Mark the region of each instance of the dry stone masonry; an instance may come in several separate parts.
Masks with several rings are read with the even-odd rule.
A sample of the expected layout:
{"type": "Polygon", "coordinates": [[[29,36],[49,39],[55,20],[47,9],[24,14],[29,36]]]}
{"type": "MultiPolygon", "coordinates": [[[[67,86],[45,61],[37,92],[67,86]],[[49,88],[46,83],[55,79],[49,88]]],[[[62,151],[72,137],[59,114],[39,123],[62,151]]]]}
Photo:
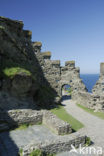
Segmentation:
{"type": "Polygon", "coordinates": [[[23,30],[23,22],[9,19],[8,18],[0,17],[0,99],[1,103],[0,104],[0,108],[10,110],[8,109],[29,108],[33,108],[35,109],[37,105],[41,107],[49,107],[55,103],[59,103],[62,95],[62,87],[67,84],[71,86],[72,92],[72,98],[76,97],[77,101],[84,101],[81,99],[85,99],[87,101],[85,105],[89,107],[94,109],[103,110],[104,104],[103,96],[104,88],[104,63],[101,63],[100,73],[100,77],[93,89],[91,95],[87,91],[87,90],[80,77],[80,71],[79,67],[75,67],[75,61],[66,61],[64,66],[60,66],[60,60],[51,60],[51,51],[41,52],[42,42],[32,42],[31,40],[32,32],[28,30],[23,30]]]}
{"type": "Polygon", "coordinates": [[[60,135],[72,133],[72,130],[71,125],[68,124],[68,123],[61,120],[55,115],[52,113],[48,111],[44,111],[43,114],[43,124],[44,124],[51,129],[57,134],[60,135]]]}
{"type": "Polygon", "coordinates": [[[43,71],[45,77],[50,84],[52,88],[56,91],[59,97],[60,97],[62,93],[62,89],[63,85],[67,84],[71,86],[72,90],[79,91],[79,90],[86,91],[86,87],[85,86],[80,78],[80,71],[79,67],[75,67],[75,61],[67,61],[66,60],[65,65],[63,68],[60,64],[60,60],[51,60],[51,52],[47,51],[49,52],[41,52],[41,47],[43,45],[39,43],[41,42],[33,42],[34,51],[36,56],[37,56],[38,61],[39,61],[43,71]]]}
{"type": "Polygon", "coordinates": [[[77,92],[73,92],[72,99],[76,101],[78,103],[83,105],[96,111],[100,111],[104,112],[104,63],[101,63],[100,66],[100,75],[99,79],[94,86],[92,90],[92,93],[84,92],[81,91],[77,92]]]}
{"type": "MultiPolygon", "coordinates": [[[[64,66],[60,66],[60,60],[51,60],[51,51],[41,52],[42,42],[31,42],[32,32],[28,30],[23,30],[23,21],[12,20],[4,17],[0,17],[0,127],[1,131],[3,130],[7,130],[15,126],[23,124],[35,124],[42,123],[46,125],[58,134],[53,134],[42,125],[35,127],[30,127],[25,131],[28,135],[23,137],[29,141],[25,141],[26,146],[21,146],[20,143],[22,144],[21,137],[25,136],[24,132],[10,132],[10,134],[5,132],[0,135],[0,145],[5,146],[6,142],[8,144],[8,139],[15,146],[19,148],[23,147],[24,155],[29,155],[31,151],[36,148],[39,148],[46,152],[53,153],[70,150],[72,144],[76,146],[77,148],[79,144],[85,145],[86,136],[79,136],[79,133],[76,133],[64,136],[57,136],[63,134],[68,134],[72,132],[71,125],[59,119],[49,111],[46,111],[46,108],[53,108],[56,103],[60,103],[62,95],[62,88],[65,84],[70,85],[72,92],[72,99],[79,103],[96,110],[104,111],[104,98],[103,94],[104,88],[104,63],[101,63],[100,77],[93,89],[92,94],[88,93],[86,88],[80,77],[80,68],[75,66],[75,61],[66,61],[64,66]],[[17,141],[19,145],[15,145],[10,137],[17,141]],[[34,143],[28,142],[30,141],[34,135],[34,143]],[[44,138],[43,131],[47,132],[44,138]],[[41,138],[37,135],[40,131],[41,138]],[[41,111],[44,106],[45,110],[41,111]],[[49,138],[46,139],[47,133],[49,138]],[[18,142],[17,136],[20,137],[18,142]],[[31,133],[27,130],[31,130],[31,133]],[[37,132],[35,131],[37,127],[37,132]],[[38,109],[38,111],[35,110],[38,109]]],[[[11,147],[11,153],[8,145],[7,147],[11,155],[12,149],[11,147]]],[[[18,154],[16,153],[14,156],[18,154]]]]}

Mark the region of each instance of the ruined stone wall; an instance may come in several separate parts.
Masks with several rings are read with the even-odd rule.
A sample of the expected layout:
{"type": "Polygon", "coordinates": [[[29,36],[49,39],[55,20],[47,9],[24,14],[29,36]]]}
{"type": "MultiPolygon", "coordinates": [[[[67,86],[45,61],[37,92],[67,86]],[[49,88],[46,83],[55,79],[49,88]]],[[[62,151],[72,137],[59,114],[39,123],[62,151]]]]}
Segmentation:
{"type": "Polygon", "coordinates": [[[86,136],[81,135],[77,132],[76,134],[72,134],[72,136],[70,135],[71,136],[67,136],[67,138],[61,138],[60,136],[60,139],[56,139],[55,141],[51,141],[51,143],[47,141],[46,143],[45,141],[43,145],[42,142],[40,146],[40,144],[32,144],[32,143],[24,147],[23,148],[23,155],[25,156],[29,156],[32,151],[36,149],[41,149],[43,152],[52,154],[55,153],[59,153],[65,151],[70,151],[72,149],[71,145],[73,145],[77,148],[79,148],[79,145],[85,146],[86,140],[86,136]]]}
{"type": "MultiPolygon", "coordinates": [[[[9,129],[16,127],[20,125],[27,124],[31,125],[34,124],[32,125],[38,124],[42,124],[43,116],[42,112],[40,111],[33,110],[29,109],[22,109],[18,110],[11,110],[7,112],[3,111],[0,111],[0,121],[2,121],[8,125],[9,129]]],[[[2,130],[5,130],[5,126],[4,129],[2,130]]]]}
{"type": "Polygon", "coordinates": [[[47,106],[52,105],[56,102],[60,102],[62,94],[62,89],[63,85],[70,85],[72,92],[72,98],[75,94],[77,99],[82,99],[79,101],[86,101],[86,106],[93,108],[98,108],[98,100],[99,102],[99,110],[103,110],[104,104],[103,96],[104,90],[104,63],[101,63],[100,70],[100,77],[93,89],[91,96],[88,92],[80,77],[80,69],[77,67],[75,67],[75,61],[66,61],[64,68],[60,64],[60,60],[51,60],[51,52],[49,51],[45,52],[41,52],[41,48],[42,44],[41,42],[31,42],[31,35],[32,35],[31,31],[23,30],[23,22],[9,19],[8,18],[0,17],[0,101],[1,101],[0,105],[0,109],[6,109],[29,108],[36,108],[36,105],[41,106],[47,106]],[[95,96],[98,97],[96,101],[95,96]]]}
{"type": "Polygon", "coordinates": [[[41,42],[33,42],[34,51],[36,56],[39,61],[43,71],[45,77],[52,87],[54,89],[55,89],[59,97],[60,96],[61,98],[62,92],[61,94],[63,85],[67,84],[71,87],[73,91],[85,91],[87,90],[85,86],[80,78],[80,69],[77,67],[75,67],[75,62],[73,61],[67,61],[66,60],[65,65],[63,68],[60,64],[60,60],[51,60],[51,52],[41,52],[41,46],[43,45],[39,43],[41,42]]]}
{"type": "Polygon", "coordinates": [[[104,96],[99,96],[99,95],[86,92],[76,92],[72,94],[72,98],[75,102],[76,101],[77,104],[80,104],[88,108],[92,109],[96,111],[99,111],[104,112],[104,96]]]}
{"type": "Polygon", "coordinates": [[[56,134],[61,135],[68,134],[72,133],[72,129],[70,124],[64,121],[63,121],[60,119],[55,115],[51,112],[49,111],[44,111],[43,114],[43,124],[44,124],[55,132],[56,134]]]}
{"type": "Polygon", "coordinates": [[[98,80],[94,86],[92,90],[92,93],[95,94],[99,95],[104,96],[104,63],[101,63],[100,66],[100,75],[98,80]]]}
{"type": "Polygon", "coordinates": [[[92,109],[96,111],[99,111],[104,112],[104,63],[101,63],[100,66],[100,75],[98,80],[94,86],[92,90],[92,93],[84,92],[85,91],[81,92],[83,91],[76,92],[73,92],[72,99],[76,101],[76,103],[80,104],[84,106],[92,109]]]}
{"type": "Polygon", "coordinates": [[[9,19],[4,17],[0,17],[0,101],[1,101],[0,105],[0,109],[12,109],[21,108],[25,107],[30,108],[31,106],[35,108],[35,105],[41,106],[45,106],[46,107],[54,103],[54,99],[57,94],[55,90],[50,87],[49,82],[45,79],[44,74],[42,70],[42,68],[38,60],[35,55],[32,44],[31,39],[31,35],[32,35],[31,31],[25,30],[23,30],[23,22],[9,19]],[[23,102],[21,105],[21,101],[23,102]]]}
{"type": "Polygon", "coordinates": [[[48,52],[41,52],[41,48],[42,44],[39,45],[39,42],[33,42],[34,51],[37,58],[43,71],[44,75],[44,76],[47,80],[53,89],[55,89],[58,94],[59,95],[60,95],[59,82],[61,77],[60,76],[61,73],[60,68],[60,61],[58,60],[51,60],[51,52],[47,51],[48,52]]]}
{"type": "Polygon", "coordinates": [[[73,92],[74,91],[78,91],[76,92],[81,91],[85,91],[86,93],[87,90],[85,86],[80,77],[80,71],[79,67],[75,67],[75,61],[66,61],[65,63],[65,67],[61,67],[61,77],[60,86],[62,89],[62,86],[66,84],[70,85],[70,86],[73,92]]]}

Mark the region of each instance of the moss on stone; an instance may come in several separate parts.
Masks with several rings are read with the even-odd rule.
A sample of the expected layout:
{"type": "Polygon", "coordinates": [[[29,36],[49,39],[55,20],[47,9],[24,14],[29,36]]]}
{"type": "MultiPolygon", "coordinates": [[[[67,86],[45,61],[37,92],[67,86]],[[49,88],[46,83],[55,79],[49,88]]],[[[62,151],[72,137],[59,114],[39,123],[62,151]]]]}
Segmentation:
{"type": "Polygon", "coordinates": [[[40,42],[33,42],[34,47],[35,46],[37,46],[41,47],[42,45],[42,43],[40,42]]]}
{"type": "Polygon", "coordinates": [[[47,52],[43,52],[42,55],[45,56],[51,56],[51,52],[49,51],[45,51],[47,52]]]}
{"type": "Polygon", "coordinates": [[[64,63],[71,64],[75,64],[75,61],[73,60],[71,61],[67,61],[64,63]]]}
{"type": "Polygon", "coordinates": [[[12,77],[19,73],[24,73],[29,76],[31,76],[30,70],[29,72],[28,70],[18,67],[14,67],[10,68],[5,68],[3,71],[4,75],[8,77],[12,77]]]}
{"type": "Polygon", "coordinates": [[[52,60],[52,64],[55,65],[60,65],[60,60],[52,60]]]}

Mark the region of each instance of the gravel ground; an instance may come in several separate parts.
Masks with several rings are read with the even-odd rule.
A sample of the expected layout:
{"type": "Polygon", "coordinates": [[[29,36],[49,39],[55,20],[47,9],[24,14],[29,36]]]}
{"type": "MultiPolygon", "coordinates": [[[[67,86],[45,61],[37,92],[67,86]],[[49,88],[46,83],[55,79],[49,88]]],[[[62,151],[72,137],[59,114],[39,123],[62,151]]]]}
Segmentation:
{"type": "MultiPolygon", "coordinates": [[[[86,112],[77,106],[74,101],[70,100],[64,100],[63,103],[64,107],[69,114],[70,114],[81,122],[86,126],[79,131],[82,134],[89,136],[94,143],[93,147],[96,147],[98,150],[98,147],[102,147],[103,151],[103,154],[101,155],[104,155],[104,120],[90,114],[86,112]]],[[[64,152],[57,155],[58,156],[67,156],[71,155],[69,156],[80,155],[78,154],[73,153],[73,154],[69,152],[64,152]]],[[[94,154],[89,155],[91,156],[94,154]]]]}

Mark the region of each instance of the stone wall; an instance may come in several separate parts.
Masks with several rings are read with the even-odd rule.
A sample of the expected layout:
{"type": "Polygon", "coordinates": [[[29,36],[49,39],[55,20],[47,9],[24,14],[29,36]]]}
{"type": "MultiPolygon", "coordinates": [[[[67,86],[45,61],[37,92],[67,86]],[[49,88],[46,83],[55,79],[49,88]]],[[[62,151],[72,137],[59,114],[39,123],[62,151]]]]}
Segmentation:
{"type": "Polygon", "coordinates": [[[86,142],[86,136],[81,135],[83,136],[79,135],[81,134],[76,133],[76,135],[75,133],[73,137],[73,134],[69,136],[55,140],[56,141],[49,143],[51,142],[45,142],[44,144],[40,143],[42,144],[32,144],[32,143],[29,145],[24,147],[23,150],[23,156],[29,156],[32,151],[36,149],[41,149],[43,152],[52,154],[57,153],[59,153],[65,151],[70,151],[72,149],[71,145],[75,146],[77,149],[81,143],[82,146],[84,146],[86,142]]]}
{"type": "Polygon", "coordinates": [[[41,52],[41,48],[42,44],[38,44],[41,42],[33,42],[34,52],[37,57],[38,60],[41,66],[45,77],[50,84],[53,89],[55,89],[59,97],[61,97],[62,93],[62,89],[63,85],[67,84],[70,85],[73,91],[78,91],[80,90],[85,91],[87,90],[85,86],[80,78],[80,71],[79,67],[75,67],[75,61],[67,61],[66,60],[65,65],[63,68],[60,64],[60,60],[51,60],[51,52],[47,51],[49,52],[41,52]]]}
{"type": "Polygon", "coordinates": [[[70,126],[68,123],[61,120],[55,115],[52,113],[48,111],[44,111],[43,114],[43,124],[44,124],[51,129],[57,134],[59,135],[68,134],[72,132],[71,124],[70,126]]]}
{"type": "Polygon", "coordinates": [[[73,92],[72,97],[72,99],[76,101],[77,103],[89,108],[94,109],[92,110],[104,112],[104,72],[103,67],[104,69],[104,63],[101,63],[100,68],[100,75],[99,79],[94,86],[92,90],[92,93],[90,93],[83,91],[73,92]]]}
{"type": "Polygon", "coordinates": [[[93,95],[89,95],[85,86],[80,77],[80,69],[77,67],[75,67],[75,61],[66,61],[63,67],[60,64],[60,60],[51,60],[51,51],[41,52],[41,48],[42,44],[41,42],[32,42],[31,39],[32,32],[28,30],[23,30],[23,22],[9,19],[8,18],[0,17],[0,99],[1,103],[0,104],[0,109],[7,109],[28,108],[36,108],[37,104],[40,107],[44,106],[45,108],[50,106],[57,102],[58,103],[60,102],[62,94],[62,87],[67,84],[71,86],[73,96],[76,91],[76,96],[78,92],[83,92],[83,97],[81,93],[80,93],[81,99],[85,99],[88,104],[91,108],[96,107],[98,108],[98,103],[95,101],[95,96],[100,96],[100,98],[96,98],[100,105],[100,109],[103,109],[104,101],[103,102],[104,84],[104,63],[101,63],[100,68],[100,77],[92,91],[93,95]],[[91,99],[89,102],[89,97],[91,99]]]}
{"type": "Polygon", "coordinates": [[[72,130],[71,125],[66,122],[65,122],[57,117],[57,116],[52,113],[52,112],[44,110],[40,111],[38,111],[30,109],[20,109],[15,110],[11,110],[6,112],[4,111],[0,111],[0,121],[4,121],[1,123],[5,124],[0,126],[2,126],[1,129],[5,131],[6,130],[10,128],[18,126],[24,124],[34,125],[39,124],[43,124],[45,125],[57,134],[60,135],[68,134],[72,132],[72,130]],[[4,130],[3,128],[4,125],[4,130]]]}
{"type": "Polygon", "coordinates": [[[101,96],[94,94],[83,92],[75,92],[77,93],[73,93],[72,98],[75,102],[76,101],[77,104],[80,104],[88,108],[92,109],[96,111],[100,111],[104,112],[104,96],[101,96]]]}
{"type": "Polygon", "coordinates": [[[65,67],[61,67],[61,75],[60,86],[62,89],[62,86],[66,84],[70,85],[70,86],[73,92],[74,91],[78,91],[76,92],[81,91],[85,91],[86,93],[87,90],[85,86],[80,77],[80,69],[77,67],[75,67],[75,62],[73,61],[69,61],[65,62],[66,67],[65,65],[65,67]]]}
{"type": "MultiPolygon", "coordinates": [[[[35,55],[31,39],[32,32],[28,30],[23,30],[23,22],[21,21],[12,20],[4,17],[0,17],[0,101],[2,101],[0,104],[0,108],[3,109],[12,109],[21,108],[20,101],[24,101],[24,107],[27,106],[27,108],[31,108],[31,105],[33,105],[35,109],[35,105],[48,107],[48,106],[53,104],[55,99],[57,95],[56,91],[51,87],[49,83],[44,76],[44,74],[42,70],[42,67],[35,55]],[[13,98],[14,102],[10,102],[12,101],[13,98]],[[8,98],[5,98],[5,94],[6,96],[8,98]],[[26,100],[28,102],[25,104],[26,100]]],[[[38,42],[37,47],[39,48],[41,44],[41,43],[38,42]]],[[[49,57],[49,52],[48,55],[49,57]]]]}
{"type": "MultiPolygon", "coordinates": [[[[11,110],[7,112],[1,111],[0,114],[0,120],[5,121],[3,122],[8,123],[8,125],[10,128],[24,124],[35,124],[33,125],[38,124],[42,124],[43,116],[42,112],[40,111],[32,110],[26,109],[28,110],[24,109],[26,110],[20,109],[22,110],[11,110]]],[[[4,129],[5,131],[5,126],[4,129]]]]}

